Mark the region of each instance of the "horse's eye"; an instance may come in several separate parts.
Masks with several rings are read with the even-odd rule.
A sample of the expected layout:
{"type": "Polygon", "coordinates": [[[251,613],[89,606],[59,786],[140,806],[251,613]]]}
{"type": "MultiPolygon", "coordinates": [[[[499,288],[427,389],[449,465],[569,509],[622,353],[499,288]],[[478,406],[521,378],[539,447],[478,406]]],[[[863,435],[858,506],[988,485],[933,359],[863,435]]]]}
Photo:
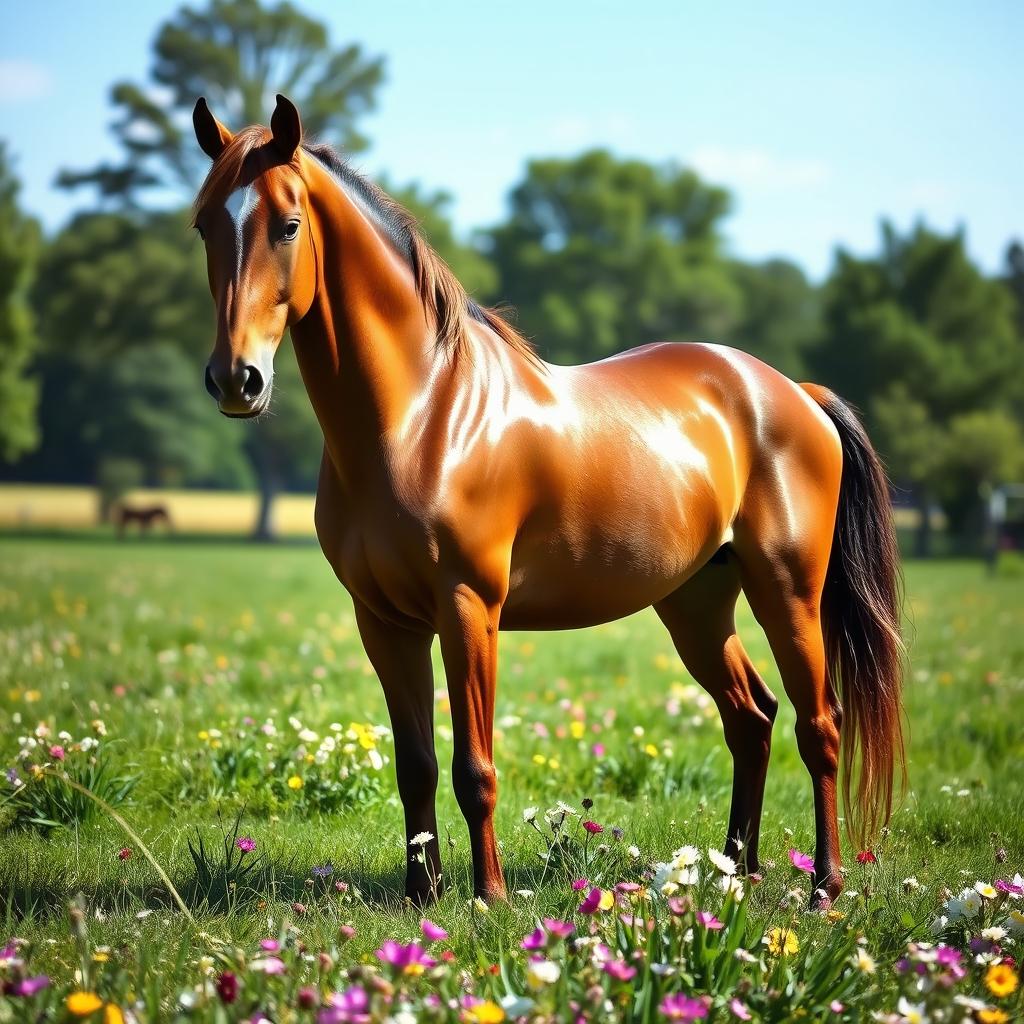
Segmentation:
{"type": "Polygon", "coordinates": [[[290,241],[296,239],[300,225],[300,220],[292,220],[287,223],[284,230],[283,235],[284,240],[290,241]]]}

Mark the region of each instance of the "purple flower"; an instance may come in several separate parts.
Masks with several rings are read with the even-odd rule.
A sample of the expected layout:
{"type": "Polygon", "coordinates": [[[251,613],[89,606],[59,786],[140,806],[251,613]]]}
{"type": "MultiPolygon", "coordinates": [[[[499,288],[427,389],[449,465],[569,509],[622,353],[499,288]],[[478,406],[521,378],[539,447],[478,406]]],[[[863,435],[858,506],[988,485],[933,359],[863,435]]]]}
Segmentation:
{"type": "Polygon", "coordinates": [[[1010,894],[1019,896],[1024,895],[1024,886],[1014,884],[1002,879],[999,879],[994,882],[994,888],[998,891],[1006,894],[1010,894]]]}
{"type": "Polygon", "coordinates": [[[6,770],[5,775],[8,782],[11,786],[16,788],[22,783],[15,767],[11,767],[6,770]]]}
{"type": "Polygon", "coordinates": [[[566,938],[574,932],[575,927],[572,923],[556,919],[548,918],[543,918],[543,925],[548,934],[556,938],[566,938]]]}
{"type": "Polygon", "coordinates": [[[814,861],[810,856],[799,851],[794,848],[790,848],[788,852],[791,863],[798,870],[812,875],[814,871],[814,861]]]}
{"type": "Polygon", "coordinates": [[[578,909],[579,913],[589,915],[596,913],[599,908],[602,895],[602,890],[599,888],[592,888],[581,904],[578,909]]]}
{"type": "Polygon", "coordinates": [[[530,951],[541,949],[545,946],[547,939],[545,932],[541,928],[537,928],[525,937],[521,943],[521,948],[530,951]]]}
{"type": "Polygon", "coordinates": [[[635,968],[620,960],[611,960],[606,962],[602,965],[602,969],[611,977],[621,982],[626,982],[632,979],[637,973],[635,968]]]}
{"type": "Polygon", "coordinates": [[[328,862],[323,865],[311,867],[311,873],[314,877],[321,878],[327,878],[335,871],[331,862],[328,862]]]}
{"type": "Polygon", "coordinates": [[[321,1009],[317,1017],[317,1024],[368,1024],[371,1018],[369,1012],[369,998],[365,990],[358,986],[353,986],[343,992],[333,994],[328,998],[326,1007],[321,1009]]]}
{"type": "Polygon", "coordinates": [[[591,834],[601,834],[604,830],[603,826],[596,822],[591,820],[587,820],[582,823],[584,829],[591,834]]]}
{"type": "Polygon", "coordinates": [[[572,891],[580,891],[588,886],[589,883],[587,879],[575,879],[571,884],[572,891]]]}
{"type": "Polygon", "coordinates": [[[670,1020],[687,1022],[707,1018],[710,1000],[706,997],[699,998],[692,998],[681,993],[665,996],[659,1007],[661,1014],[670,1020]]]}
{"type": "Polygon", "coordinates": [[[50,978],[44,974],[32,977],[26,978],[14,984],[9,991],[13,996],[28,998],[45,988],[50,984],[50,978]]]}
{"type": "Polygon", "coordinates": [[[724,925],[713,913],[702,911],[696,912],[696,919],[699,924],[710,930],[715,931],[723,929],[724,925]]]}
{"type": "Polygon", "coordinates": [[[442,941],[448,938],[448,933],[442,928],[429,920],[424,918],[420,923],[421,929],[425,939],[431,942],[442,941]]]}
{"type": "Polygon", "coordinates": [[[235,845],[242,853],[252,852],[256,847],[256,842],[252,837],[246,836],[236,838],[235,845]]]}
{"type": "Polygon", "coordinates": [[[381,948],[375,951],[375,955],[383,962],[401,971],[412,973],[435,966],[436,962],[418,943],[413,942],[405,946],[393,940],[389,939],[384,942],[381,948]]]}

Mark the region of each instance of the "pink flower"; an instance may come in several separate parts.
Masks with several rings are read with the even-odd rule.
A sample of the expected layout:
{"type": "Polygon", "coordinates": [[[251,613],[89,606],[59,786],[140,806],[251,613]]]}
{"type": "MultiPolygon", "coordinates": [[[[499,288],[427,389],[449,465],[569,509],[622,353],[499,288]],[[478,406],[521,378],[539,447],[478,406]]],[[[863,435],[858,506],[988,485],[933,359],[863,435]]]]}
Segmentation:
{"type": "Polygon", "coordinates": [[[581,904],[578,909],[579,913],[587,915],[595,914],[599,908],[602,895],[602,890],[599,888],[592,888],[581,904]]]}
{"type": "Polygon", "coordinates": [[[713,931],[721,930],[725,925],[712,913],[701,911],[697,911],[696,916],[697,922],[706,928],[713,931]]]}
{"type": "Polygon", "coordinates": [[[381,948],[375,951],[375,955],[383,962],[403,971],[411,967],[420,966],[424,968],[436,966],[436,961],[426,953],[424,949],[416,942],[411,943],[406,946],[390,939],[384,942],[381,948]]]}
{"type": "Polygon", "coordinates": [[[844,1004],[838,1000],[834,1000],[829,1004],[829,1009],[834,1013],[842,1013],[845,1008],[844,1004]]]}
{"type": "Polygon", "coordinates": [[[424,918],[420,922],[422,934],[429,942],[442,941],[448,938],[448,933],[442,928],[429,920],[424,918]]]}
{"type": "Polygon", "coordinates": [[[64,761],[66,754],[64,747],[60,745],[52,745],[49,750],[49,755],[58,761],[64,761]]]}
{"type": "Polygon", "coordinates": [[[286,972],[286,965],[279,957],[273,956],[269,956],[264,958],[253,961],[250,965],[251,970],[269,975],[278,975],[286,972]]]}
{"type": "Polygon", "coordinates": [[[748,1021],[752,1019],[752,1015],[743,1003],[737,998],[733,998],[729,1004],[730,1011],[737,1019],[748,1021]]]}
{"type": "Polygon", "coordinates": [[[556,919],[544,918],[543,925],[548,934],[556,938],[566,938],[572,934],[576,927],[571,923],[556,919]]]}
{"type": "Polygon", "coordinates": [[[572,891],[580,891],[589,885],[588,879],[576,879],[571,884],[572,891]]]}
{"type": "Polygon", "coordinates": [[[235,846],[244,853],[253,851],[256,847],[256,843],[254,839],[248,836],[244,836],[236,839],[235,846]]]}
{"type": "Polygon", "coordinates": [[[584,829],[591,834],[601,834],[604,830],[603,826],[591,820],[587,820],[582,823],[584,829]]]}
{"type": "Polygon", "coordinates": [[[277,953],[280,949],[280,943],[276,940],[271,938],[261,939],[259,944],[261,949],[267,952],[277,953]]]}
{"type": "Polygon", "coordinates": [[[788,852],[791,863],[797,870],[805,872],[812,875],[814,871],[814,862],[811,857],[799,851],[794,848],[790,848],[788,852]]]}
{"type": "Polygon", "coordinates": [[[132,852],[131,848],[126,847],[119,850],[117,856],[119,860],[124,861],[129,860],[132,856],[132,852]]]}
{"type": "Polygon", "coordinates": [[[618,882],[614,887],[617,892],[628,894],[636,893],[642,888],[639,884],[631,882],[618,882]]]}
{"type": "Polygon", "coordinates": [[[370,1003],[368,994],[358,986],[353,986],[341,993],[332,994],[327,1001],[327,1006],[319,1011],[316,1024],[368,1024],[371,1018],[368,1012],[370,1003]]]}
{"type": "Polygon", "coordinates": [[[870,850],[865,850],[857,853],[856,859],[859,864],[872,864],[877,863],[877,856],[870,850]]]}
{"type": "Polygon", "coordinates": [[[602,965],[602,969],[610,976],[615,979],[622,982],[626,982],[630,980],[635,976],[637,972],[635,968],[620,960],[609,960],[602,965]]]}
{"type": "Polygon", "coordinates": [[[709,997],[697,998],[692,998],[681,993],[665,996],[659,1007],[661,1014],[670,1020],[687,1022],[707,1018],[710,1001],[709,997]]]}
{"type": "Polygon", "coordinates": [[[596,758],[601,758],[605,755],[606,749],[604,744],[598,742],[592,745],[591,750],[592,755],[596,758]]]}
{"type": "Polygon", "coordinates": [[[545,946],[547,939],[544,931],[540,928],[536,928],[535,930],[525,937],[521,943],[521,948],[530,951],[541,949],[545,946]]]}
{"type": "Polygon", "coordinates": [[[998,891],[1006,894],[1010,894],[1019,896],[1024,895],[1024,886],[1014,884],[1002,879],[997,879],[994,884],[994,888],[998,891]]]}
{"type": "Polygon", "coordinates": [[[33,996],[43,989],[49,986],[50,980],[48,976],[44,975],[36,976],[25,978],[17,982],[12,983],[8,991],[12,996],[27,998],[33,996]]]}

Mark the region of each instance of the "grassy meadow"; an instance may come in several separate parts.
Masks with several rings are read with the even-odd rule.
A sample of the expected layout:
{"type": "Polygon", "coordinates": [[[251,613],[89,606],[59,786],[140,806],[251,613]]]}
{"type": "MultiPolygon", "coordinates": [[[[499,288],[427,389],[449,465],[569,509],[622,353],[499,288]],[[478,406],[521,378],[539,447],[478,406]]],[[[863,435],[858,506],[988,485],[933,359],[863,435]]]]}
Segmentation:
{"type": "Polygon", "coordinates": [[[809,877],[792,864],[789,850],[812,852],[811,790],[792,735],[793,720],[765,640],[744,608],[741,633],[756,664],[782,699],[769,774],[762,845],[763,881],[729,894],[730,872],[707,857],[723,840],[732,769],[714,705],[688,678],[653,612],[580,633],[503,633],[497,714],[498,824],[511,900],[486,912],[472,902],[467,836],[450,788],[451,727],[443,675],[436,659],[436,719],[441,777],[437,812],[449,891],[427,914],[448,937],[421,936],[420,913],[400,902],[405,854],[383,695],[359,644],[349,599],[314,546],[8,538],[0,541],[0,771],[0,940],[19,939],[0,953],[0,1020],[271,1020],[446,1020],[1021,1020],[1017,973],[1024,905],[1012,880],[1024,867],[1024,589],[1019,578],[988,575],[975,563],[912,564],[906,569],[911,662],[907,688],[910,786],[886,833],[859,864],[856,849],[845,850],[846,890],[829,915],[806,913],[809,877]],[[115,809],[133,833],[53,774],[64,771],[115,809]],[[679,879],[688,859],[672,853],[690,844],[702,852],[699,878],[679,879]],[[559,920],[575,925],[575,939],[560,938],[559,920]],[[431,956],[407,951],[415,936],[431,956]]]}

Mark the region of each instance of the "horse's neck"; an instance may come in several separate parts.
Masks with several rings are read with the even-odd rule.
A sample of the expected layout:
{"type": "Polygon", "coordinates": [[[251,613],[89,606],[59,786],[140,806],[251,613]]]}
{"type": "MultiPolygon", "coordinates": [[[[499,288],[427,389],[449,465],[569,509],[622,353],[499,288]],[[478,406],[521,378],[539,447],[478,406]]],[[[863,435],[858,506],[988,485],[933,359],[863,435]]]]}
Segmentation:
{"type": "Polygon", "coordinates": [[[319,278],[313,307],[291,331],[302,376],[325,437],[326,446],[343,485],[354,487],[382,466],[381,449],[430,380],[435,357],[433,339],[411,269],[339,183],[322,168],[314,172],[310,196],[319,278]]]}

